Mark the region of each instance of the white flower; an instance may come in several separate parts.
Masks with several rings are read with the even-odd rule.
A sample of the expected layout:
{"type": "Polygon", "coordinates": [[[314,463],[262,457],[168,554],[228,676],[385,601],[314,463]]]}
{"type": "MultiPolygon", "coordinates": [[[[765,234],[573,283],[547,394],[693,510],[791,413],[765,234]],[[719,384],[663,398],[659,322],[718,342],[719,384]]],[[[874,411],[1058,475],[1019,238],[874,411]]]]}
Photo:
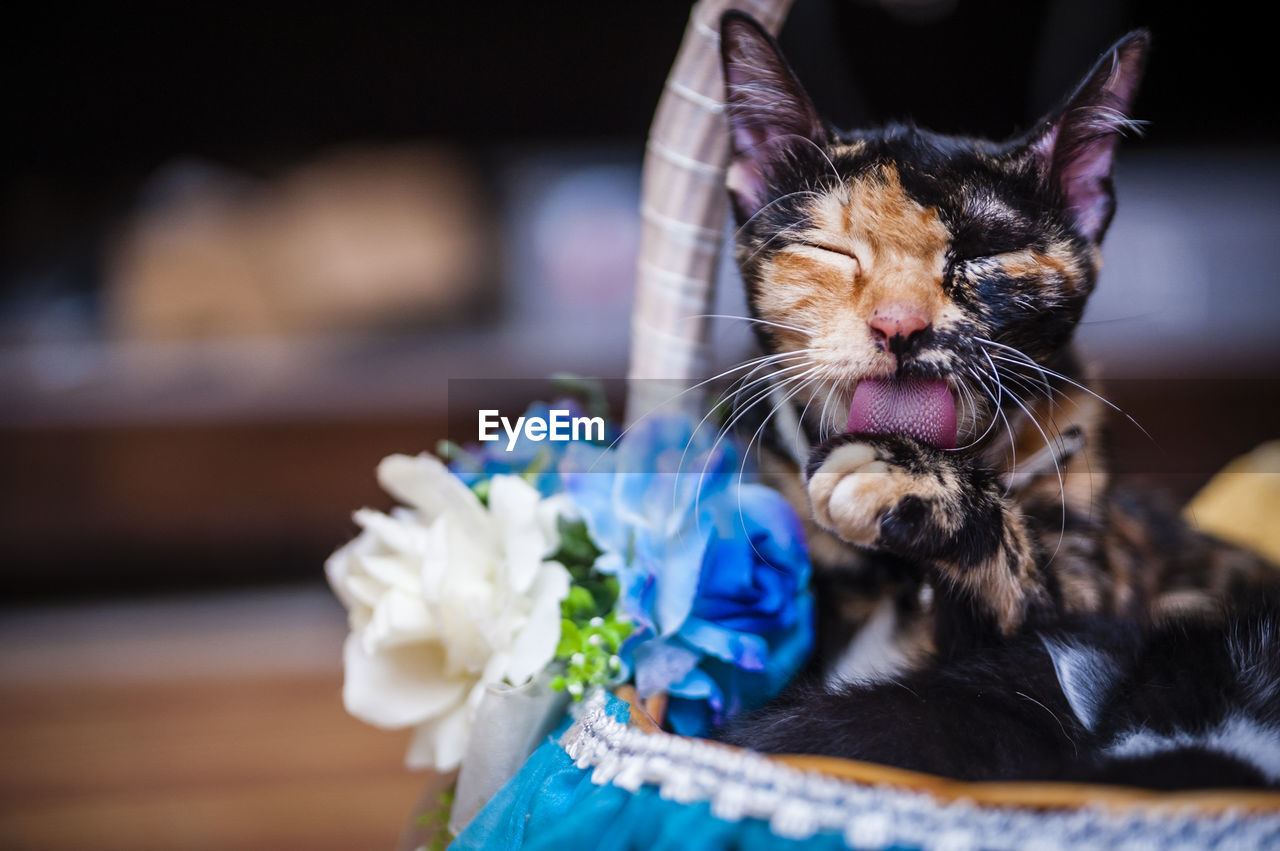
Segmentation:
{"type": "Polygon", "coordinates": [[[519,687],[550,663],[560,634],[560,602],[568,593],[571,578],[561,564],[546,559],[558,546],[556,498],[545,499],[520,477],[498,475],[491,479],[488,508],[435,457],[394,455],[383,460],[377,469],[380,485],[408,507],[394,508],[390,515],[367,509],[355,513],[363,533],[332,555],[325,565],[330,585],[349,612],[351,631],[344,646],[344,702],[351,715],[383,728],[416,727],[406,760],[409,766],[450,770],[458,766],[468,743],[472,720],[487,687],[504,682],[519,687]]]}

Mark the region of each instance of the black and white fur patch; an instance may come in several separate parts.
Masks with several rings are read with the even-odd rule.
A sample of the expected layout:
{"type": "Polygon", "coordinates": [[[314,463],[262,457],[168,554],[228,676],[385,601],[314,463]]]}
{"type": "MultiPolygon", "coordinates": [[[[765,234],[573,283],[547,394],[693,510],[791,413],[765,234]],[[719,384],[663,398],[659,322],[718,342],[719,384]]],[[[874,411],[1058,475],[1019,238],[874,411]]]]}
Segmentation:
{"type": "Polygon", "coordinates": [[[980,648],[952,662],[875,682],[799,685],[772,707],[734,723],[719,735],[724,741],[761,751],[813,753],[876,762],[968,780],[1068,780],[1117,783],[1151,788],[1256,787],[1280,788],[1280,646],[1280,601],[1267,598],[1219,622],[1140,628],[1130,622],[1093,620],[1035,634],[1025,634],[999,646],[980,648]]]}

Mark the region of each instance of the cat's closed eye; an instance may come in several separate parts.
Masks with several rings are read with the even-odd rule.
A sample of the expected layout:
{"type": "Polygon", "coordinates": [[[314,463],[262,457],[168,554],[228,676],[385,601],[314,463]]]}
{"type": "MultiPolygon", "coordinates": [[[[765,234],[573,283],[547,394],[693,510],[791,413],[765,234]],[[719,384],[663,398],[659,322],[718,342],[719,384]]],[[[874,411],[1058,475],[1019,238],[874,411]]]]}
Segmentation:
{"type": "Polygon", "coordinates": [[[855,268],[855,275],[861,268],[861,264],[857,255],[850,249],[823,242],[804,240],[794,243],[794,245],[805,249],[812,249],[827,255],[835,255],[834,259],[838,258],[843,261],[852,261],[855,268]]]}

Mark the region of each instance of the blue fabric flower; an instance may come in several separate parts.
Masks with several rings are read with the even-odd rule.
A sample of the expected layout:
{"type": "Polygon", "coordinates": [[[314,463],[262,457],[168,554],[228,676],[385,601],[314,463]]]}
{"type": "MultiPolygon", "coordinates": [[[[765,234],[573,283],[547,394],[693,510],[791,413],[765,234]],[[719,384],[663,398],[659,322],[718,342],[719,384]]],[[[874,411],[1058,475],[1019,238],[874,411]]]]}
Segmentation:
{"type": "Polygon", "coordinates": [[[740,712],[754,708],[778,692],[806,660],[813,641],[813,609],[808,591],[809,561],[799,520],[782,495],[762,485],[743,482],[735,446],[684,417],[653,417],[635,426],[611,449],[572,447],[561,462],[562,481],[602,553],[595,567],[619,578],[621,611],[638,626],[622,650],[642,697],[664,691],[672,697],[668,714],[675,731],[699,736],[740,712]]]}

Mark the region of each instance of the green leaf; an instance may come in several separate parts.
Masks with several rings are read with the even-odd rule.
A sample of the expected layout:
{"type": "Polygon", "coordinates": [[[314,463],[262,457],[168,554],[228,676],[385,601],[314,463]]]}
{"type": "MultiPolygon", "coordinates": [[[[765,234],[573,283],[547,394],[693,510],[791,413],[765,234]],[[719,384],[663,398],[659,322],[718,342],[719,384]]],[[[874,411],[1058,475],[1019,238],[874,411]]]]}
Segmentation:
{"type": "Polygon", "coordinates": [[[583,640],[580,630],[574,622],[564,618],[561,623],[561,636],[555,652],[555,658],[568,658],[583,648],[583,640]]]}
{"type": "Polygon", "coordinates": [[[572,585],[562,606],[565,616],[573,620],[586,619],[594,615],[597,605],[595,598],[588,589],[580,585],[572,585]]]}

